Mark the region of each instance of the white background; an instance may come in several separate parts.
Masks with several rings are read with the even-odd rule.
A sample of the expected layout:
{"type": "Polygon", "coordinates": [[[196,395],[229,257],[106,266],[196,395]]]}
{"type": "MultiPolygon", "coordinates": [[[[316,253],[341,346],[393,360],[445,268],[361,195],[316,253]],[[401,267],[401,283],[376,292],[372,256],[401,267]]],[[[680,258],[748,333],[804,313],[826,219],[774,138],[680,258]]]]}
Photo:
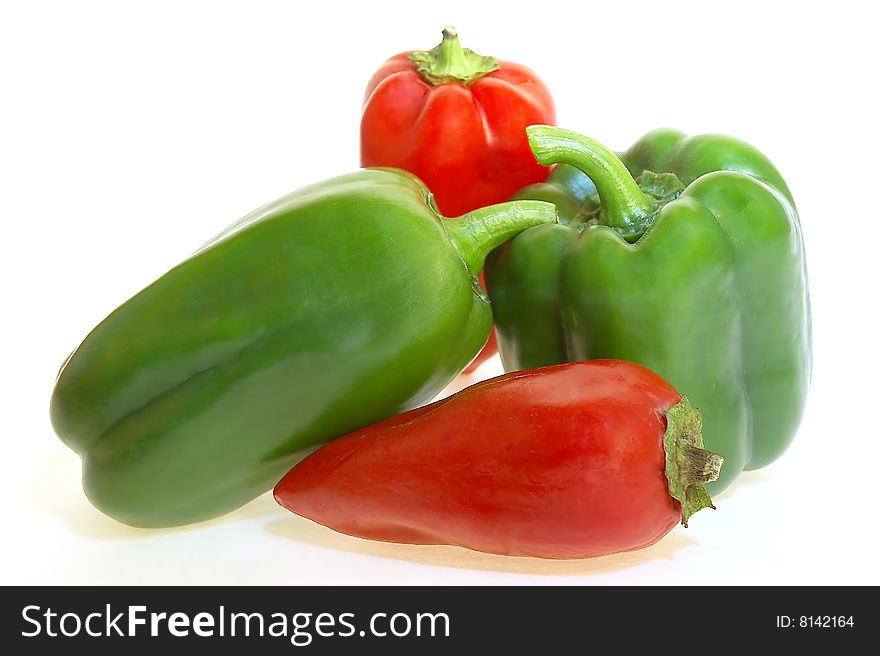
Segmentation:
{"type": "MultiPolygon", "coordinates": [[[[769,3],[581,2],[567,3],[409,2],[359,4],[274,2],[4,3],[0,12],[0,258],[2,293],[2,528],[0,583],[288,583],[469,584],[880,583],[876,554],[878,514],[878,275],[880,219],[878,186],[877,17],[870,3],[769,3]],[[801,214],[808,255],[815,327],[815,371],[807,414],[792,448],[773,466],[746,475],[717,499],[718,511],[701,513],[650,549],[592,560],[557,562],[487,556],[454,548],[386,545],[341,536],[280,510],[268,495],[219,520],[176,530],[137,530],[115,523],[89,506],[80,489],[78,459],[53,436],[47,404],[59,364],[96,322],[231,221],[292,189],[357,168],[360,106],[364,84],[384,59],[402,50],[434,47],[445,24],[456,24],[465,47],[531,66],[556,96],[559,126],[583,131],[620,150],[650,128],[668,125],[693,133],[712,131],[734,134],[760,147],[788,180],[801,214]]],[[[482,378],[501,371],[496,361],[478,372],[482,378]]]]}

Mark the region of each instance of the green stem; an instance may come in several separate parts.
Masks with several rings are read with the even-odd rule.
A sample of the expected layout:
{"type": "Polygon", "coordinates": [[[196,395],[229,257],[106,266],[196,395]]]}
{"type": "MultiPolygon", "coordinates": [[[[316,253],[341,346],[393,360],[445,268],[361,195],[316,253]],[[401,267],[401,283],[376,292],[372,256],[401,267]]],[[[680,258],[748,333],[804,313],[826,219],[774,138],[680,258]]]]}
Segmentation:
{"type": "Polygon", "coordinates": [[[479,55],[468,49],[461,47],[455,27],[449,26],[444,29],[442,42],[430,51],[418,51],[410,54],[409,59],[414,62],[418,71],[427,82],[434,86],[449,83],[469,84],[491,72],[501,67],[494,57],[479,55]]]}
{"type": "Polygon", "coordinates": [[[444,219],[443,223],[450,239],[474,277],[482,270],[485,259],[490,252],[525,229],[543,224],[556,222],[556,210],[554,204],[533,200],[518,200],[480,208],[454,219],[444,219]]]}
{"type": "Polygon", "coordinates": [[[602,206],[599,222],[614,228],[627,239],[641,235],[656,213],[657,203],[641,189],[617,155],[594,140],[574,132],[546,125],[534,125],[526,128],[529,143],[538,162],[544,165],[563,163],[574,166],[584,172],[595,183],[602,206]]]}
{"type": "Polygon", "coordinates": [[[703,448],[701,413],[684,398],[666,412],[667,427],[664,437],[664,447],[666,455],[666,476],[670,495],[681,503],[682,514],[681,523],[687,528],[689,517],[703,508],[715,508],[704,485],[718,478],[723,462],[722,457],[703,448]]]}

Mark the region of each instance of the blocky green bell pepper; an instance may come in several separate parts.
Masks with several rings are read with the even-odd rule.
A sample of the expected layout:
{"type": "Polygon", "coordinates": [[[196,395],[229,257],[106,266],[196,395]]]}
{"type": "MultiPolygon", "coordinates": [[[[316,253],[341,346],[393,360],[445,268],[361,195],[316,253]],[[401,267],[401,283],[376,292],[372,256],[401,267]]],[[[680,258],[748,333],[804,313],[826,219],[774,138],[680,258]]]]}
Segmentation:
{"type": "Polygon", "coordinates": [[[658,372],[702,410],[705,447],[723,456],[726,465],[720,479],[708,487],[713,494],[726,487],[742,470],[764,467],[788,447],[802,416],[811,373],[811,324],[805,258],[798,217],[788,187],[768,159],[746,143],[721,135],[686,136],[674,130],[652,131],[619,157],[592,139],[547,125],[528,128],[529,141],[539,163],[559,163],[545,183],[525,188],[516,197],[549,200],[558,206],[560,223],[526,230],[491,255],[485,270],[502,360],[507,371],[596,358],[617,358],[635,361],[658,372]]]}
{"type": "Polygon", "coordinates": [[[51,401],[51,417],[58,436],[82,456],[84,490],[97,508],[120,521],[137,526],[172,526],[207,519],[232,510],[270,488],[311,447],[430,400],[472,360],[489,338],[491,310],[476,278],[489,251],[522,229],[556,219],[551,204],[523,200],[484,208],[450,222],[440,216],[426,187],[412,175],[392,169],[367,169],[302,189],[246,216],[113,312],[91,332],[62,367],[51,401]]]}

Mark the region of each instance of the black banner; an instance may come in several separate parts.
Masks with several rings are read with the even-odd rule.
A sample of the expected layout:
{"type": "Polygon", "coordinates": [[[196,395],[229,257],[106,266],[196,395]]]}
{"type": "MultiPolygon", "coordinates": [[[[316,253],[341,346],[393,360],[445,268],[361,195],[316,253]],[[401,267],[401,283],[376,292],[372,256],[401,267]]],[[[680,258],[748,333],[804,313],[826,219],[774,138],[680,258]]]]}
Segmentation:
{"type": "Polygon", "coordinates": [[[655,642],[658,649],[694,649],[710,654],[716,645],[754,647],[757,637],[763,649],[807,644],[814,648],[864,644],[865,637],[878,634],[878,613],[872,590],[863,588],[557,587],[477,588],[351,587],[323,588],[302,587],[124,588],[93,587],[75,588],[4,588],[2,606],[2,645],[15,647],[18,654],[34,648],[41,654],[48,647],[65,648],[88,644],[90,654],[115,653],[133,646],[161,649],[163,654],[190,653],[193,648],[233,646],[263,654],[305,652],[321,654],[380,648],[386,653],[438,654],[481,645],[513,649],[514,653],[560,646],[589,652],[604,644],[627,650],[655,642]]]}

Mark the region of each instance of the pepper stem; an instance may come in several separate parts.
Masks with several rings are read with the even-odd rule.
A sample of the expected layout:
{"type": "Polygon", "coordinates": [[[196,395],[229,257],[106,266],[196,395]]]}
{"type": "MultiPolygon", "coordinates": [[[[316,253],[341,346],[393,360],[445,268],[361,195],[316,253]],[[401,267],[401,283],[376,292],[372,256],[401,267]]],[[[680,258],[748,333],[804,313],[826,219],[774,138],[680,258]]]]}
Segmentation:
{"type": "Polygon", "coordinates": [[[418,51],[410,54],[409,59],[414,62],[418,71],[426,81],[435,86],[447,83],[461,83],[467,85],[501,67],[494,57],[479,55],[468,49],[461,47],[455,27],[449,26],[444,29],[442,42],[430,51],[418,51]]]}
{"type": "Polygon", "coordinates": [[[626,167],[616,154],[593,139],[574,132],[546,125],[534,125],[526,128],[529,143],[537,161],[543,165],[562,163],[572,165],[584,172],[596,185],[602,208],[599,218],[601,223],[615,229],[625,238],[633,241],[643,233],[657,211],[657,202],[643,192],[626,167]]]}
{"type": "Polygon", "coordinates": [[[684,398],[666,412],[667,426],[664,438],[664,447],[666,454],[666,474],[670,495],[680,502],[682,510],[681,523],[687,528],[689,518],[695,513],[704,508],[716,509],[704,485],[718,478],[723,462],[722,457],[703,448],[701,413],[684,398]]]}
{"type": "Polygon", "coordinates": [[[480,208],[457,218],[443,220],[443,224],[451,241],[474,277],[482,270],[485,259],[490,252],[525,229],[543,224],[556,222],[556,210],[554,205],[548,202],[533,200],[518,200],[480,208]]]}

